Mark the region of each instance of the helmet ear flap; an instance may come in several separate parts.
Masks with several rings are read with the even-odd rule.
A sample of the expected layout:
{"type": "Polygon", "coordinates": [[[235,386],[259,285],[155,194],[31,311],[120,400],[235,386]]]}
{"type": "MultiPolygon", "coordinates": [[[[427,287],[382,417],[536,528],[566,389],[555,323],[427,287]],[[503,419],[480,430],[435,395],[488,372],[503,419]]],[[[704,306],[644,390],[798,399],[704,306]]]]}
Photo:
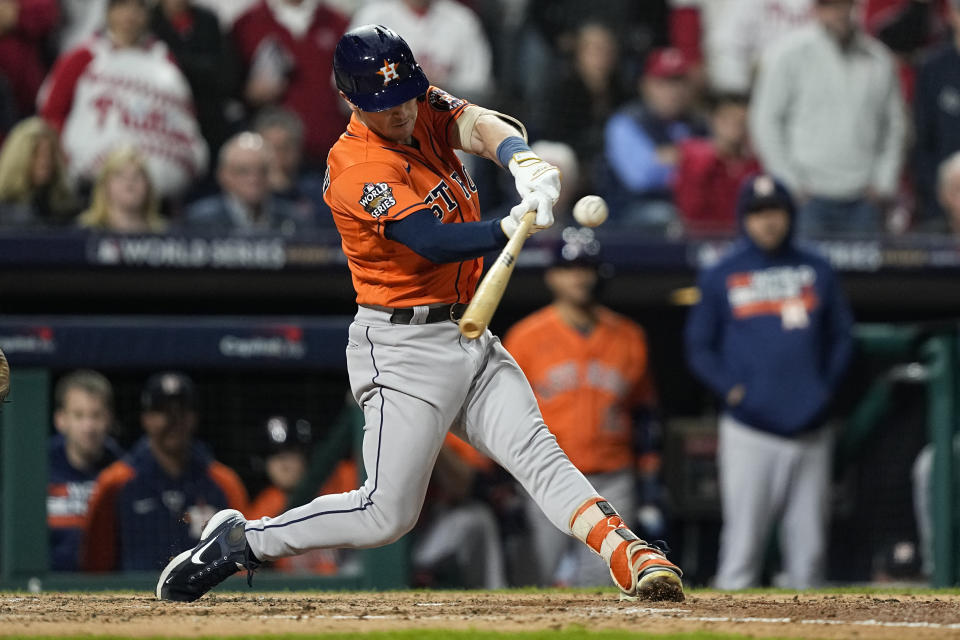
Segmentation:
{"type": "Polygon", "coordinates": [[[334,56],[334,73],[337,87],[347,98],[352,105],[361,110],[375,112],[391,108],[424,94],[429,86],[429,82],[406,42],[392,30],[381,25],[364,25],[347,32],[339,41],[334,56]]]}

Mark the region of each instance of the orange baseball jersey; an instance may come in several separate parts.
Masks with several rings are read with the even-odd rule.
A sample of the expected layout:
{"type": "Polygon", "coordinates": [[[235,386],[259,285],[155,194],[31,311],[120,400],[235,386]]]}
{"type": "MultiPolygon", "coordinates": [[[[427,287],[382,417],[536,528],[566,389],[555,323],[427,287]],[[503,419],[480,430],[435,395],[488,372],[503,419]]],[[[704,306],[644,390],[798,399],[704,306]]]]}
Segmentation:
{"type": "Polygon", "coordinates": [[[346,130],[332,148],[328,156],[324,195],[342,239],[342,248],[348,260],[359,304],[398,307],[470,301],[482,269],[482,258],[454,263],[437,264],[421,257],[403,244],[384,238],[385,222],[399,220],[419,210],[429,209],[444,223],[472,222],[481,220],[477,189],[450,145],[450,131],[468,103],[432,86],[419,103],[417,120],[413,134],[415,146],[393,142],[377,135],[353,115],[346,130]]]}
{"type": "Polygon", "coordinates": [[[597,324],[589,335],[582,334],[562,320],[554,307],[549,306],[520,321],[506,335],[504,345],[516,360],[530,382],[545,421],[561,447],[578,469],[585,473],[603,473],[630,467],[634,461],[632,442],[632,408],[655,403],[655,393],[648,365],[647,343],[643,329],[632,321],[608,309],[599,309],[597,324]]]}

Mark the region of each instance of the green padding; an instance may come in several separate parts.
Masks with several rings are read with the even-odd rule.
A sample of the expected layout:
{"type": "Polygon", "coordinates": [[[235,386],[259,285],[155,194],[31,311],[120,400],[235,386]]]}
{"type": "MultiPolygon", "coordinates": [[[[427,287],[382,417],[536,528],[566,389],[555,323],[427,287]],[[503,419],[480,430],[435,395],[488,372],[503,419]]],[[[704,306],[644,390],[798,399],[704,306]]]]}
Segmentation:
{"type": "Polygon", "coordinates": [[[0,449],[2,453],[2,467],[0,471],[0,485],[2,489],[2,514],[0,518],[0,577],[6,580],[45,573],[48,566],[48,541],[46,521],[47,435],[50,423],[49,392],[50,375],[48,371],[39,369],[15,369],[11,373],[11,393],[0,414],[0,449]]]}

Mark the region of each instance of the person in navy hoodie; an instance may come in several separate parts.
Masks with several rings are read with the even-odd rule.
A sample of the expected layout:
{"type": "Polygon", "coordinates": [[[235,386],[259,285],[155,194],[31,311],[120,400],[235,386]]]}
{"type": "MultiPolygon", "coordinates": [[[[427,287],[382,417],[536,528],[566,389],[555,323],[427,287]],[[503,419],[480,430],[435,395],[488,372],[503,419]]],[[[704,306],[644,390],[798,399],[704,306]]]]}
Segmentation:
{"type": "Polygon", "coordinates": [[[762,174],[747,179],[740,189],[737,210],[743,236],[725,257],[699,275],[700,301],[691,310],[686,327],[686,351],[689,367],[724,403],[719,423],[718,461],[723,521],[716,588],[737,589],[758,585],[769,534],[778,522],[786,588],[813,588],[824,579],[830,469],[834,435],[825,422],[829,404],[852,354],[852,316],[835,273],[825,259],[794,244],[791,238],[796,206],[785,186],[771,176],[762,174]]]}

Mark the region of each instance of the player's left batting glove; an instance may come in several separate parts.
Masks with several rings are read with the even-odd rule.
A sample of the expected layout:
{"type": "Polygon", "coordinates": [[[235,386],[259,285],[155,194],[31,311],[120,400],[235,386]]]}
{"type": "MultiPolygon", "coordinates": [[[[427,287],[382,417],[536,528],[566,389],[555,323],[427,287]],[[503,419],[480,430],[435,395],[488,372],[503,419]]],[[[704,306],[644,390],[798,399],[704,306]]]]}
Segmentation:
{"type": "Polygon", "coordinates": [[[530,196],[538,196],[536,226],[543,228],[549,227],[553,223],[552,206],[558,199],[561,187],[561,174],[558,168],[545,161],[532,152],[528,151],[514,153],[507,167],[515,178],[516,187],[521,197],[525,200],[530,196]]]}
{"type": "Polygon", "coordinates": [[[541,194],[534,193],[526,197],[518,204],[511,209],[509,215],[501,219],[501,228],[507,237],[512,237],[524,215],[530,211],[536,211],[537,215],[533,226],[530,231],[531,235],[536,232],[552,225],[554,221],[552,209],[553,202],[541,194]],[[544,220],[544,225],[539,223],[544,220]]]}

